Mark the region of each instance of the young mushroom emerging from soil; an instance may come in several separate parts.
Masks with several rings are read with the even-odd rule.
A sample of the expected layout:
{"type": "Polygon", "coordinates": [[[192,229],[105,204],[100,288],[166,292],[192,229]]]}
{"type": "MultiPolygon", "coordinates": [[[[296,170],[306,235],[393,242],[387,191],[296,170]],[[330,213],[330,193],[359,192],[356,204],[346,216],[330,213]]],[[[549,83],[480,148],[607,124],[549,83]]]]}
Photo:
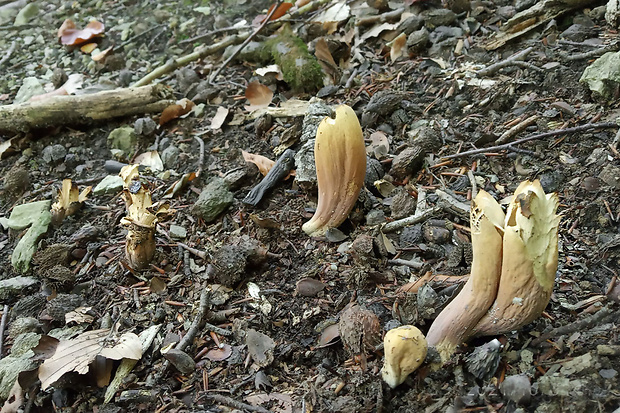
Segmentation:
{"type": "Polygon", "coordinates": [[[315,150],[315,158],[318,186],[318,202],[316,211],[311,220],[305,223],[301,229],[309,235],[315,237],[324,235],[328,229],[337,227],[346,219],[358,198],[361,189],[364,184],[366,168],[366,156],[362,130],[357,117],[352,108],[346,105],[341,105],[335,109],[335,118],[326,118],[320,123],[316,133],[315,150]]]}
{"type": "Polygon", "coordinates": [[[385,358],[383,367],[381,371],[383,380],[391,387],[394,388],[404,382],[408,375],[414,371],[424,362],[427,352],[427,342],[424,336],[420,330],[414,326],[410,325],[403,326],[389,330],[384,337],[384,350],[385,358]]]}
{"type": "MultiPolygon", "coordinates": [[[[560,218],[556,213],[559,202],[557,194],[545,194],[539,180],[522,182],[517,189],[505,215],[499,205],[488,193],[481,191],[472,202],[470,220],[472,239],[473,259],[470,277],[464,287],[437,317],[429,329],[426,339],[428,345],[437,348],[443,362],[447,361],[459,345],[476,336],[496,335],[516,330],[529,323],[541,315],[549,301],[553,288],[558,259],[558,230],[560,218]]],[[[388,344],[393,347],[392,329],[385,337],[385,365],[383,373],[384,380],[393,387],[405,380],[398,373],[406,375],[413,371],[408,360],[402,357],[396,359],[388,350],[388,344]]]]}
{"type": "Polygon", "coordinates": [[[52,218],[52,222],[56,225],[60,224],[66,216],[69,216],[74,214],[80,209],[93,188],[90,186],[84,188],[80,194],[78,186],[69,179],[64,179],[62,183],[62,187],[59,191],[57,201],[51,206],[52,218]]]}
{"type": "Polygon", "coordinates": [[[129,230],[126,239],[125,256],[132,269],[139,270],[146,268],[153,259],[156,245],[155,238],[156,224],[170,218],[174,212],[169,206],[169,202],[152,203],[151,194],[147,187],[139,181],[138,170],[138,165],[128,165],[123,167],[119,174],[125,180],[123,196],[126,206],[127,216],[122,218],[121,224],[129,230]]]}

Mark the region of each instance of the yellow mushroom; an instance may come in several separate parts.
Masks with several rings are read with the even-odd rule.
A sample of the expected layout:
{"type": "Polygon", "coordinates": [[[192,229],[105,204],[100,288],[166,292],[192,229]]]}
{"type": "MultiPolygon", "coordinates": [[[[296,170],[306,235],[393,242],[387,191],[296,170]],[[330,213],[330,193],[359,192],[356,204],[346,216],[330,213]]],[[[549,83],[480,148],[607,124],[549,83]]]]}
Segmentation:
{"type": "Polygon", "coordinates": [[[353,109],[345,104],[335,108],[335,119],[328,117],[322,120],[317,130],[315,145],[315,158],[318,186],[318,202],[316,211],[313,217],[303,225],[302,230],[310,236],[323,236],[328,229],[337,227],[347,218],[357,199],[364,182],[366,167],[366,157],[365,148],[361,126],[353,109]]]}
{"type": "Polygon", "coordinates": [[[427,336],[428,345],[437,348],[443,363],[452,355],[458,345],[467,341],[474,333],[474,328],[478,322],[485,314],[495,299],[500,278],[502,259],[502,243],[504,214],[500,206],[494,198],[485,191],[480,191],[472,203],[470,215],[471,237],[473,256],[471,268],[471,275],[461,291],[442,311],[434,321],[429,330],[427,336]]]}
{"type": "Polygon", "coordinates": [[[541,315],[548,303],[553,289],[558,260],[558,230],[560,218],[556,213],[559,202],[557,194],[545,194],[539,181],[524,181],[517,189],[507,211],[504,228],[503,257],[501,277],[496,298],[488,312],[479,322],[475,328],[475,334],[479,336],[494,335],[516,330],[532,321],[541,315]]]}
{"type": "Polygon", "coordinates": [[[404,382],[408,375],[414,371],[424,362],[427,352],[427,343],[425,337],[419,329],[411,325],[406,325],[387,331],[384,340],[384,350],[385,358],[383,367],[381,371],[383,380],[391,387],[394,388],[404,382]]]}

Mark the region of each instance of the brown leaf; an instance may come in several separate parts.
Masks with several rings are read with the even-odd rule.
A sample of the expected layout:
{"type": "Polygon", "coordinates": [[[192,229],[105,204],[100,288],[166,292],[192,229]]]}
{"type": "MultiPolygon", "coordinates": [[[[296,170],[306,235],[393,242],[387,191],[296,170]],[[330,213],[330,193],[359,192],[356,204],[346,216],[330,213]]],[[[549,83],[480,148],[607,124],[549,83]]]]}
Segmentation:
{"type": "Polygon", "coordinates": [[[243,150],[241,150],[243,157],[246,162],[254,163],[258,168],[261,174],[265,176],[273,166],[275,162],[261,155],[253,154],[247,152],[243,150]]]}
{"type": "Polygon", "coordinates": [[[325,284],[319,280],[311,278],[303,278],[296,283],[296,291],[299,295],[309,297],[313,297],[325,288],[325,284]]]}
{"type": "Polygon", "coordinates": [[[375,131],[377,132],[372,133],[369,138],[371,142],[366,148],[366,153],[369,155],[374,155],[376,159],[382,159],[386,157],[389,151],[389,142],[387,137],[385,133],[380,131],[375,131]]]}
{"type": "Polygon", "coordinates": [[[407,40],[407,35],[404,33],[402,33],[394,39],[391,43],[390,57],[392,62],[395,62],[399,58],[406,54],[407,52],[406,44],[407,40]]]}
{"type": "Polygon", "coordinates": [[[159,124],[163,125],[186,114],[190,112],[194,106],[194,104],[190,99],[184,98],[180,100],[164,109],[160,117],[159,124]]]}
{"type": "Polygon", "coordinates": [[[205,357],[212,361],[222,361],[227,359],[232,353],[232,347],[227,344],[222,344],[222,347],[209,350],[206,354],[205,357]]]}
{"type": "Polygon", "coordinates": [[[119,360],[124,358],[139,360],[142,356],[142,345],[138,336],[133,333],[126,333],[119,337],[115,337],[111,334],[109,329],[102,329],[83,333],[72,339],[60,341],[54,355],[43,363],[39,368],[39,378],[41,382],[41,388],[44,390],[59,379],[66,373],[74,371],[80,374],[87,374],[90,365],[98,354],[108,359],[119,360]]]}
{"type": "MultiPolygon", "coordinates": [[[[275,20],[285,15],[288,10],[294,5],[288,2],[284,2],[280,4],[271,17],[270,20],[271,21],[275,20]]],[[[275,3],[269,7],[267,14],[258,15],[253,19],[252,24],[255,28],[256,27],[260,26],[271,12],[275,6],[275,3]]]]}
{"type": "Polygon", "coordinates": [[[90,54],[91,52],[97,48],[97,43],[86,43],[80,47],[80,51],[81,51],[86,54],[90,54]]]}
{"type": "Polygon", "coordinates": [[[180,191],[186,187],[188,183],[195,179],[197,175],[195,172],[185,174],[178,180],[169,187],[164,194],[163,198],[171,198],[177,195],[180,191]]]}
{"type": "Polygon", "coordinates": [[[105,60],[105,59],[110,53],[113,49],[113,46],[111,46],[106,49],[94,55],[92,55],[92,60],[96,62],[99,62],[105,60]]]}
{"type": "Polygon", "coordinates": [[[244,108],[249,112],[258,109],[267,107],[270,104],[273,97],[273,92],[266,86],[258,82],[252,82],[247,86],[245,94],[246,99],[250,102],[250,105],[244,108]]]}
{"type": "Polygon", "coordinates": [[[318,345],[314,348],[321,348],[329,346],[335,344],[340,337],[340,330],[338,324],[332,324],[322,330],[318,340],[318,345]]]}
{"type": "Polygon", "coordinates": [[[88,23],[88,25],[83,29],[76,29],[74,23],[70,20],[65,20],[58,32],[58,38],[59,36],[62,45],[77,46],[87,42],[96,37],[100,37],[103,33],[105,29],[104,23],[94,20],[88,23]]]}

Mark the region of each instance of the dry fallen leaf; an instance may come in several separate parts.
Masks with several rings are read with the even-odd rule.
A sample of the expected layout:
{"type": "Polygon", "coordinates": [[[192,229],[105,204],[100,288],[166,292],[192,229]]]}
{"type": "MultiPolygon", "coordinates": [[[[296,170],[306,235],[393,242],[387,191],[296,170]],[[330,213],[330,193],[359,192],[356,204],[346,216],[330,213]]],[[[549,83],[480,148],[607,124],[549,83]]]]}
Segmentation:
{"type": "Polygon", "coordinates": [[[215,348],[210,350],[206,353],[205,357],[212,361],[222,361],[227,359],[232,353],[232,347],[227,344],[222,344],[222,347],[215,348]]]}
{"type": "Polygon", "coordinates": [[[376,159],[380,160],[384,158],[388,155],[389,149],[389,142],[387,137],[385,133],[380,131],[375,131],[377,132],[372,133],[369,138],[371,142],[366,148],[366,153],[369,155],[373,155],[376,159]]]}
{"type": "Polygon", "coordinates": [[[154,150],[143,153],[139,155],[135,158],[134,162],[139,164],[150,168],[154,172],[164,171],[164,166],[162,161],[157,151],[154,150]]]}
{"type": "Polygon", "coordinates": [[[242,156],[246,162],[254,163],[258,168],[261,174],[265,176],[273,166],[275,162],[261,155],[253,154],[247,152],[242,149],[242,156]]]}
{"type": "Polygon", "coordinates": [[[59,36],[62,45],[77,46],[83,44],[94,38],[102,35],[105,29],[104,24],[96,20],[92,20],[84,29],[77,29],[74,22],[67,18],[58,31],[58,38],[59,36]]]}
{"type": "Polygon", "coordinates": [[[407,53],[406,41],[407,43],[407,35],[404,33],[402,33],[394,39],[391,43],[390,57],[392,62],[395,62],[399,58],[407,53]]]}
{"type": "Polygon", "coordinates": [[[340,336],[340,331],[339,327],[337,323],[328,326],[321,331],[316,348],[321,348],[329,346],[336,343],[340,336]]]}
{"type": "Polygon", "coordinates": [[[97,43],[86,43],[80,47],[80,51],[81,51],[86,54],[89,54],[98,47],[97,43]]]}
{"type": "Polygon", "coordinates": [[[162,112],[159,122],[160,125],[163,125],[173,120],[183,116],[190,112],[194,106],[194,104],[190,99],[184,98],[165,108],[162,112]]]}
{"type": "Polygon", "coordinates": [[[214,130],[219,129],[222,127],[228,116],[229,112],[230,111],[226,108],[221,106],[219,106],[216,113],[212,119],[210,127],[214,130]]]}
{"type": "Polygon", "coordinates": [[[105,60],[105,59],[108,55],[113,50],[113,46],[111,46],[106,49],[96,54],[91,56],[92,60],[96,62],[99,62],[105,60]]]}
{"type": "Polygon", "coordinates": [[[250,103],[250,105],[244,107],[249,112],[266,107],[270,104],[273,97],[273,93],[270,88],[258,82],[251,82],[247,87],[245,93],[245,97],[250,103]]]}
{"type": "Polygon", "coordinates": [[[39,368],[39,378],[41,382],[41,389],[44,390],[59,379],[66,373],[74,371],[81,375],[87,373],[90,365],[98,355],[113,360],[127,359],[138,360],[142,357],[143,350],[139,337],[133,333],[125,333],[119,337],[106,328],[83,333],[72,339],[60,341],[53,356],[45,361],[39,368]]]}
{"type": "Polygon", "coordinates": [[[187,184],[197,177],[197,174],[194,172],[184,174],[179,180],[178,180],[169,187],[164,194],[163,198],[171,198],[177,195],[182,189],[186,187],[187,184]]]}
{"type": "MultiPolygon", "coordinates": [[[[275,20],[285,15],[288,10],[294,5],[289,2],[282,2],[278,7],[270,18],[270,22],[271,21],[275,20]]],[[[254,19],[252,23],[253,26],[256,27],[260,26],[271,12],[275,6],[273,3],[268,10],[267,14],[257,15],[254,19]]]]}
{"type": "Polygon", "coordinates": [[[268,336],[253,329],[248,329],[246,335],[246,343],[249,355],[259,367],[265,367],[271,364],[274,359],[275,342],[268,336]]]}

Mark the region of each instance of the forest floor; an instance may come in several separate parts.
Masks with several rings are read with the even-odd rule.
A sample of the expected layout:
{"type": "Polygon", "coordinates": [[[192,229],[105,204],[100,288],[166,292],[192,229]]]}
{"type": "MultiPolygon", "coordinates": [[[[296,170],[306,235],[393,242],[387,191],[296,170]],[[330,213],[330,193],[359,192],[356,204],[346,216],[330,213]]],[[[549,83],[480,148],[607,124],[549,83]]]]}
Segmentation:
{"type": "Polygon", "coordinates": [[[173,59],[258,30],[252,21],[272,4],[231,1],[0,1],[0,401],[8,399],[2,412],[612,412],[620,407],[620,154],[616,127],[619,75],[600,82],[609,89],[607,97],[594,93],[581,79],[585,69],[606,52],[618,51],[617,30],[605,21],[606,1],[388,1],[318,2],[318,8],[267,23],[253,40],[259,45],[281,25],[300,50],[268,57],[244,53],[225,63],[232,51],[206,53],[152,80],[166,87],[157,106],[146,102],[125,107],[127,114],[97,121],[61,113],[27,132],[14,130],[24,113],[2,118],[2,108],[60,87],[81,96],[128,87],[173,59]],[[415,324],[424,332],[469,274],[469,212],[471,197],[482,188],[499,200],[507,200],[522,181],[539,179],[546,192],[558,192],[559,262],[552,296],[543,314],[515,332],[473,339],[434,372],[427,362],[394,390],[381,380],[385,331],[402,324],[415,324]],[[366,186],[348,219],[325,237],[311,238],[301,230],[317,206],[311,159],[299,155],[329,106],[349,104],[360,117],[368,154],[366,186]],[[121,165],[143,160],[140,178],[154,201],[162,201],[172,184],[179,182],[167,199],[176,213],[157,224],[155,258],[142,270],[136,270],[124,253],[127,230],[122,182],[115,180],[121,165]],[[242,151],[275,160],[287,175],[284,149],[297,152],[295,177],[273,180],[259,202],[248,202],[248,193],[264,178],[242,151]],[[93,188],[78,212],[47,225],[47,203],[54,202],[64,179],[93,188]],[[25,239],[27,225],[7,227],[20,204],[45,205],[45,210],[27,209],[28,223],[43,225],[32,261],[15,268],[15,249],[25,239]],[[57,32],[70,17],[78,28],[93,20],[104,23],[103,33],[91,40],[95,51],[60,44],[57,32]],[[297,56],[306,44],[323,69],[310,62],[286,81],[269,67],[277,60],[285,71],[286,55],[297,56]],[[162,115],[162,108],[188,98],[195,106],[182,117],[184,103],[162,115]],[[44,358],[57,375],[36,371],[44,358]],[[393,223],[415,215],[419,222],[405,226],[393,223]],[[121,375],[133,350],[136,364],[121,375]],[[250,103],[269,107],[249,112],[250,103]]]}

